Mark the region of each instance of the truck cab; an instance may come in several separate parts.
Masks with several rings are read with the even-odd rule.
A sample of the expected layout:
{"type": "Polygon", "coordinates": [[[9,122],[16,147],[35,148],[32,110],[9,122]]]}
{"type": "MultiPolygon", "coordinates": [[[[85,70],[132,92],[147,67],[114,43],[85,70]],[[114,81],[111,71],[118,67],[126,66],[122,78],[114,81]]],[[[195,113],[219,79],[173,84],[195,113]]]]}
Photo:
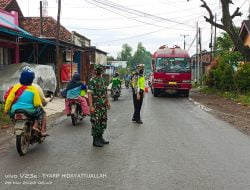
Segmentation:
{"type": "Polygon", "coordinates": [[[180,47],[176,46],[172,48],[168,48],[167,46],[162,46],[153,54],[152,65],[153,73],[151,85],[151,90],[154,96],[156,97],[163,92],[171,94],[175,93],[182,94],[186,97],[190,96],[189,95],[189,91],[191,88],[191,60],[189,55],[186,51],[181,49],[180,47]]]}

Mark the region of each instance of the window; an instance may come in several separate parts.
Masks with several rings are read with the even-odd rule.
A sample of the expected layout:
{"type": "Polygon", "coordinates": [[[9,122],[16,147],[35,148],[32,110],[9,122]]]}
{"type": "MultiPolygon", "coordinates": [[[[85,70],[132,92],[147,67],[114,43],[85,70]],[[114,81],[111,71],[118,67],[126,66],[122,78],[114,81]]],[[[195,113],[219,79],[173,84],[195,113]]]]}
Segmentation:
{"type": "Polygon", "coordinates": [[[188,58],[157,58],[156,63],[156,71],[159,72],[177,73],[186,73],[191,72],[190,65],[190,59],[188,58]]]}

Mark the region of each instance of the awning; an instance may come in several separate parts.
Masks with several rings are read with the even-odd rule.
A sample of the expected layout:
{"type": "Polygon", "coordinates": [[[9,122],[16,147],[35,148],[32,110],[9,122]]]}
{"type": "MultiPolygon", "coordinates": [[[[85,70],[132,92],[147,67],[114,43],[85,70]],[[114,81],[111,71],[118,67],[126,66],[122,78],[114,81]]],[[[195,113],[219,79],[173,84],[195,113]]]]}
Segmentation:
{"type": "Polygon", "coordinates": [[[22,37],[22,38],[35,42],[37,42],[51,44],[55,45],[56,44],[52,41],[36,37],[33,36],[28,33],[25,34],[25,33],[12,30],[8,29],[4,27],[0,27],[0,32],[14,36],[18,37],[22,37]]]}

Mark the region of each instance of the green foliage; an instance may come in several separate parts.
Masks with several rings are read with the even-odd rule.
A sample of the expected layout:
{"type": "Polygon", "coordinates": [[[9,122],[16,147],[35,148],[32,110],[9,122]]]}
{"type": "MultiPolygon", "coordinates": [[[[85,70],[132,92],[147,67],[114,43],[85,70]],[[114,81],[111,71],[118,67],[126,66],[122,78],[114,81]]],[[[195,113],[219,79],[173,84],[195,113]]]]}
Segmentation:
{"type": "MultiPolygon", "coordinates": [[[[215,43],[216,49],[216,55],[224,55],[225,53],[229,53],[233,47],[234,45],[232,40],[228,33],[224,32],[220,36],[216,38],[216,45],[215,43]]],[[[235,31],[238,33],[239,33],[240,27],[235,27],[235,31]]]]}
{"type": "Polygon", "coordinates": [[[117,70],[119,74],[121,79],[125,79],[123,78],[131,72],[129,71],[128,68],[117,67],[119,68],[117,70]]]}
{"type": "Polygon", "coordinates": [[[245,92],[250,91],[250,63],[246,63],[242,65],[238,68],[238,70],[235,75],[235,80],[237,91],[247,93],[245,92]]]}
{"type": "Polygon", "coordinates": [[[233,47],[233,43],[230,37],[227,33],[223,32],[222,35],[222,36],[217,37],[216,42],[216,47],[217,51],[222,52],[226,52],[224,51],[228,52],[231,50],[229,49],[233,47]]]}
{"type": "Polygon", "coordinates": [[[115,58],[112,56],[108,56],[107,59],[107,61],[115,61],[115,58]]]}
{"type": "Polygon", "coordinates": [[[10,121],[10,120],[9,116],[7,116],[3,114],[4,110],[4,105],[2,104],[0,104],[0,122],[3,123],[9,123],[10,121]]]}
{"type": "Polygon", "coordinates": [[[118,55],[117,59],[123,61],[127,61],[127,67],[130,68],[137,68],[135,67],[139,64],[145,64],[145,69],[146,73],[152,72],[151,71],[151,62],[152,58],[151,57],[151,53],[148,51],[146,49],[141,42],[137,44],[137,49],[134,54],[133,56],[132,53],[132,48],[127,44],[123,44],[122,46],[122,50],[118,55]]]}
{"type": "Polygon", "coordinates": [[[205,83],[208,87],[217,89],[223,91],[227,91],[241,93],[246,93],[250,91],[250,63],[246,63],[239,66],[240,61],[244,60],[240,53],[236,52],[229,52],[231,53],[226,53],[220,56],[218,65],[210,70],[206,76],[204,78],[205,83]]]}
{"type": "Polygon", "coordinates": [[[132,67],[136,68],[136,65],[141,64],[145,64],[145,70],[146,72],[150,72],[151,70],[151,53],[145,49],[145,46],[144,48],[141,42],[139,43],[138,44],[137,49],[135,53],[134,54],[132,63],[132,67]]]}
{"type": "Polygon", "coordinates": [[[219,61],[224,63],[229,64],[233,67],[237,67],[240,62],[240,61],[244,60],[243,56],[238,52],[227,52],[229,53],[225,53],[220,56],[219,61]]]}
{"type": "Polygon", "coordinates": [[[117,60],[123,61],[127,61],[127,67],[131,67],[132,57],[132,47],[131,47],[127,44],[123,44],[122,46],[122,50],[118,55],[117,60]]]}
{"type": "Polygon", "coordinates": [[[210,70],[210,72],[206,75],[205,80],[205,84],[210,87],[213,87],[217,89],[224,90],[233,90],[235,84],[234,81],[234,70],[232,66],[223,62],[220,62],[217,67],[216,69],[210,70]]]}

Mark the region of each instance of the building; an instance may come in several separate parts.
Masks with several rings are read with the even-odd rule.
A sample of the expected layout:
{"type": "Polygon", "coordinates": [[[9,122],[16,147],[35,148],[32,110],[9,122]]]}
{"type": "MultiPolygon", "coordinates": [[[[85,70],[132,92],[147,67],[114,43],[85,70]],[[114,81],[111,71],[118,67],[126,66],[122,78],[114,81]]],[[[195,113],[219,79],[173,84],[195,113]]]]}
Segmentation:
{"type": "Polygon", "coordinates": [[[28,44],[31,43],[49,43],[49,41],[43,39],[37,38],[33,36],[29,33],[21,28],[19,25],[21,18],[23,18],[23,15],[16,1],[14,0],[0,0],[0,69],[2,68],[3,69],[5,65],[14,64],[20,63],[20,49],[22,46],[25,50],[26,49],[28,44]]]}
{"type": "Polygon", "coordinates": [[[203,51],[202,50],[201,54],[196,54],[191,57],[191,62],[192,76],[192,80],[196,81],[194,82],[201,80],[202,75],[206,73],[208,70],[212,61],[212,57],[211,52],[203,51]]]}
{"type": "Polygon", "coordinates": [[[243,42],[245,46],[249,47],[250,49],[250,20],[244,20],[242,23],[240,30],[239,35],[243,42]]]}
{"type": "MultiPolygon", "coordinates": [[[[49,64],[56,68],[56,29],[57,21],[52,17],[47,16],[42,18],[38,17],[24,17],[16,0],[0,0],[0,65],[16,63],[23,62],[38,64],[49,64]],[[7,22],[5,18],[8,17],[7,22]],[[11,11],[13,12],[6,12],[11,11]]],[[[82,80],[88,80],[91,68],[91,64],[107,64],[107,53],[94,47],[91,47],[91,40],[76,32],[71,32],[61,25],[60,27],[59,42],[60,51],[59,54],[59,69],[61,73],[57,73],[57,76],[60,76],[61,82],[68,82],[71,78],[74,72],[77,72],[81,74],[82,80]]]]}

